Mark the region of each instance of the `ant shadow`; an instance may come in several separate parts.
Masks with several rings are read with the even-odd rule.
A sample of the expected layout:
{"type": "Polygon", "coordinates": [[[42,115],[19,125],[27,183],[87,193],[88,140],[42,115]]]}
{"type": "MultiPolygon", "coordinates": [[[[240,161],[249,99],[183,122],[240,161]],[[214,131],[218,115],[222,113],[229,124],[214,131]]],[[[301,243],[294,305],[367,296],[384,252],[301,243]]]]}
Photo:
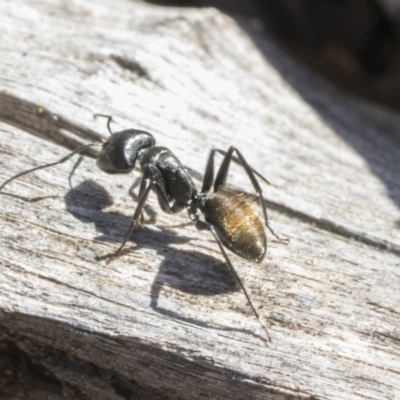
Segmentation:
{"type": "MultiPolygon", "coordinates": [[[[159,306],[159,300],[164,284],[184,292],[197,295],[210,296],[238,291],[237,283],[225,263],[213,257],[195,250],[190,251],[172,248],[171,245],[188,243],[193,238],[180,235],[162,227],[157,231],[145,227],[134,231],[123,254],[130,253],[139,248],[149,248],[156,251],[163,259],[155,279],[150,289],[151,299],[150,305],[152,309],[163,315],[199,326],[206,326],[210,324],[194,319],[185,317],[175,312],[159,306]],[[130,245],[134,241],[134,246],[130,245]]],[[[65,197],[66,208],[75,218],[84,223],[94,223],[97,231],[101,233],[95,240],[120,244],[130,225],[131,219],[128,213],[124,215],[118,212],[104,210],[113,203],[111,195],[101,186],[91,180],[87,180],[68,191],[65,197]]],[[[154,223],[155,211],[150,208],[150,222],[146,217],[145,224],[154,223]]],[[[237,330],[232,328],[217,328],[232,331],[237,330]]],[[[97,259],[101,260],[109,257],[110,254],[97,259]]],[[[132,203],[132,215],[136,204],[132,203]]]]}

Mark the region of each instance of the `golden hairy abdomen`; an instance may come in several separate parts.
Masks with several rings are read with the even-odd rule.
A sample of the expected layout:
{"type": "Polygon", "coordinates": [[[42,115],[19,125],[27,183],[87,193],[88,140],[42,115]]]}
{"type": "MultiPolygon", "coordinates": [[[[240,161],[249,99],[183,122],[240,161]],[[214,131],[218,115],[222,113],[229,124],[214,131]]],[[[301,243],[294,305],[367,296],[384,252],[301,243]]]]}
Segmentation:
{"type": "Polygon", "coordinates": [[[225,190],[216,193],[206,201],[204,211],[205,218],[207,222],[214,226],[217,233],[223,244],[236,254],[244,258],[252,261],[259,262],[263,259],[266,251],[266,235],[264,225],[252,205],[247,196],[243,194],[238,194],[225,190]]]}

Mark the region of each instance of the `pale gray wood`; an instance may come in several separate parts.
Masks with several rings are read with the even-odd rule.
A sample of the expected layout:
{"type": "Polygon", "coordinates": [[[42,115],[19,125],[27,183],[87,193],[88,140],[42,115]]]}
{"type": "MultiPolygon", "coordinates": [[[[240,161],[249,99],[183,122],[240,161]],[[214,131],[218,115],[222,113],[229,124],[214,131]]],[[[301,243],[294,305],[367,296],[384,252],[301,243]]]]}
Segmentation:
{"type": "MultiPolygon", "coordinates": [[[[46,197],[36,203],[3,194],[0,199],[0,328],[24,350],[56,376],[67,387],[77,387],[92,398],[255,399],[313,398],[334,399],[392,399],[400,396],[400,257],[400,176],[398,167],[400,124],[398,115],[340,94],[290,60],[266,38],[259,42],[262,53],[234,21],[213,9],[193,10],[165,9],[134,1],[48,2],[8,0],[1,3],[0,119],[0,182],[27,168],[61,158],[69,151],[59,145],[72,146],[107,134],[104,120],[92,118],[95,112],[114,115],[113,130],[135,127],[151,131],[161,145],[169,146],[191,171],[199,187],[209,148],[238,146],[254,168],[274,184],[264,188],[273,229],[291,242],[286,246],[270,237],[267,258],[260,264],[252,264],[232,255],[232,260],[273,339],[267,348],[263,341],[263,331],[224,266],[224,261],[210,233],[197,231],[184,213],[172,216],[161,213],[153,195],[149,202],[148,227],[135,233],[124,254],[108,266],[103,259],[117,248],[127,229],[136,203],[128,196],[128,189],[141,175],[108,176],[98,171],[92,159],[85,159],[68,183],[74,161],[21,178],[8,186],[5,191],[24,198],[46,197]],[[45,136],[58,145],[31,135],[45,136]]],[[[247,177],[235,166],[229,178],[234,186],[252,192],[247,177]]]]}

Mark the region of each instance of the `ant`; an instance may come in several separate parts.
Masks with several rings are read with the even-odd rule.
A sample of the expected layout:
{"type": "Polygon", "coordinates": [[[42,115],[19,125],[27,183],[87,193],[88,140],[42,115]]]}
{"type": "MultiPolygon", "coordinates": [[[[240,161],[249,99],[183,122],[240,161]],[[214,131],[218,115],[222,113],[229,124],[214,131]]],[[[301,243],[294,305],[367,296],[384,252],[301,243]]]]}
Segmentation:
{"type": "Polygon", "coordinates": [[[226,151],[215,149],[210,150],[200,193],[191,178],[178,158],[166,147],[156,146],[156,141],[153,135],[145,131],[134,129],[130,129],[115,133],[111,131],[110,124],[113,117],[101,114],[94,114],[107,119],[107,128],[111,136],[108,140],[84,145],[57,161],[30,169],[13,176],[0,186],[0,192],[10,182],[26,174],[63,163],[75,155],[92,146],[103,146],[96,161],[98,167],[103,171],[110,174],[128,173],[133,170],[137,160],[140,165],[143,175],[140,183],[138,201],[129,229],[122,243],[115,253],[107,260],[107,264],[119,255],[131,235],[136,224],[143,225],[143,209],[151,189],[156,193],[159,205],[164,212],[174,214],[186,209],[189,217],[199,230],[207,230],[211,231],[232,274],[243,291],[252,310],[270,341],[271,340],[239,276],[233,266],[226,252],[225,247],[242,258],[258,263],[262,261],[266,253],[267,243],[264,224],[275,237],[280,239],[269,226],[266,207],[261,188],[256,176],[269,184],[267,180],[250,166],[239,150],[232,146],[226,151]],[[227,190],[225,186],[231,161],[241,165],[249,178],[256,193],[250,200],[259,199],[262,208],[264,223],[262,221],[252,206],[248,195],[227,190]],[[225,156],[214,180],[214,158],[216,152],[225,156]]]}

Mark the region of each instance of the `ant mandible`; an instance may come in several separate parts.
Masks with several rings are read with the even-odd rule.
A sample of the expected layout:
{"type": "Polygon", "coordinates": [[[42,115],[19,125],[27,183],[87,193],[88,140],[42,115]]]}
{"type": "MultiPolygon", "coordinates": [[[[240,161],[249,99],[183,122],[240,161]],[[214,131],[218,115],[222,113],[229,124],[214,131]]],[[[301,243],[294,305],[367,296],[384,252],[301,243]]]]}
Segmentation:
{"type": "Polygon", "coordinates": [[[103,145],[96,162],[98,167],[105,172],[111,174],[128,173],[134,169],[137,160],[143,173],[139,189],[138,204],[132,218],[130,227],[122,243],[116,252],[108,259],[107,264],[119,255],[133,231],[135,224],[142,224],[142,211],[151,190],[155,191],[161,208],[165,213],[174,214],[186,208],[189,217],[199,230],[209,230],[213,235],[230,270],[243,291],[252,310],[270,341],[270,338],[239,276],[233,266],[226,252],[224,246],[244,259],[258,263],[262,261],[266,253],[267,243],[264,225],[245,194],[226,190],[225,186],[231,161],[241,165],[249,178],[256,193],[255,197],[260,201],[265,225],[275,237],[279,238],[269,226],[266,207],[261,188],[256,176],[269,184],[267,180],[250,166],[239,150],[232,146],[226,151],[212,148],[207,162],[201,192],[197,190],[191,178],[178,158],[166,147],[156,146],[155,137],[146,131],[130,129],[115,133],[111,131],[110,124],[113,117],[101,114],[94,115],[107,118],[107,127],[111,137],[104,142],[86,144],[57,161],[27,170],[10,178],[0,186],[0,192],[10,182],[26,174],[62,163],[91,146],[103,145]],[[219,153],[225,156],[214,180],[214,153],[219,153]],[[209,193],[213,187],[213,193],[209,193]]]}

